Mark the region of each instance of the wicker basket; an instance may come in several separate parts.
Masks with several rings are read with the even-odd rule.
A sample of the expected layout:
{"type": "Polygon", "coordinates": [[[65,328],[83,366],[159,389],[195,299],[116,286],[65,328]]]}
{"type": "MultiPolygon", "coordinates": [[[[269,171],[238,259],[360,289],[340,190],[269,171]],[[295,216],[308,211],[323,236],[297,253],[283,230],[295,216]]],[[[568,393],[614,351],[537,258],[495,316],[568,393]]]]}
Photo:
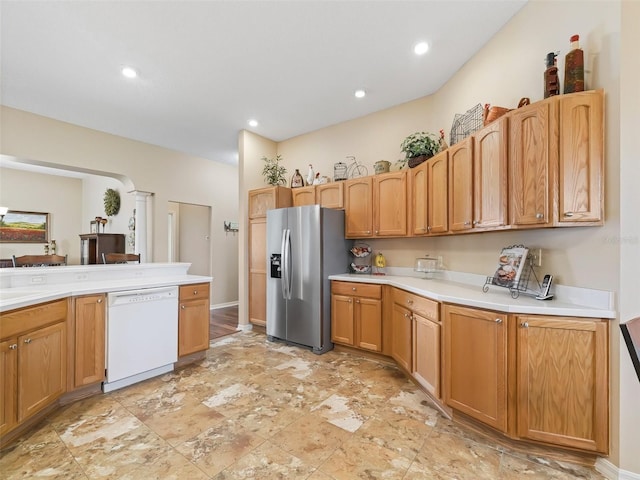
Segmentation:
{"type": "Polygon", "coordinates": [[[408,165],[410,168],[414,168],[430,158],[432,158],[426,155],[419,155],[421,156],[412,157],[408,158],[408,165]]]}

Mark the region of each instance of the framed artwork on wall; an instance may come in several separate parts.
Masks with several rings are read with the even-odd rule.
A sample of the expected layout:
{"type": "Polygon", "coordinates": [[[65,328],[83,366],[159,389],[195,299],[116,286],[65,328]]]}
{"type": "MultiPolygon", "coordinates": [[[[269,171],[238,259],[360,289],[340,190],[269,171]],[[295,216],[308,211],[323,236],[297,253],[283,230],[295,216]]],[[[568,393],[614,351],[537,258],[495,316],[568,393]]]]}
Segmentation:
{"type": "Polygon", "coordinates": [[[29,212],[9,210],[0,221],[0,243],[49,243],[49,235],[50,213],[29,212]]]}

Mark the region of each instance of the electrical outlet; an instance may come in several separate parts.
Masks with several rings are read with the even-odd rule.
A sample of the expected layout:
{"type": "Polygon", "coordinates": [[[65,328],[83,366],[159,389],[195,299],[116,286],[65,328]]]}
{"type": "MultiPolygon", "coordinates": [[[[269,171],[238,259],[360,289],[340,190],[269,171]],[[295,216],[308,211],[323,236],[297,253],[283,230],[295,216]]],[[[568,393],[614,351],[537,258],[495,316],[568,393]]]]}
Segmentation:
{"type": "Polygon", "coordinates": [[[532,254],[533,265],[537,267],[542,267],[542,249],[540,248],[535,248],[530,250],[531,256],[532,254]]]}

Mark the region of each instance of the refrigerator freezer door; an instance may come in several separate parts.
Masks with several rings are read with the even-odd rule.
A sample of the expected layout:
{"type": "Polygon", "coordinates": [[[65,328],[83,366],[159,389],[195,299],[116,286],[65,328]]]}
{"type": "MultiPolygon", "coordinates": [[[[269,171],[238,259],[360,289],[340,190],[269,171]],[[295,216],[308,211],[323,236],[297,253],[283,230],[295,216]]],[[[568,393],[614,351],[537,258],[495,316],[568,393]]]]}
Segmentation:
{"type": "MultiPolygon", "coordinates": [[[[284,295],[286,291],[284,281],[286,278],[285,266],[282,251],[286,235],[287,223],[286,209],[277,209],[267,211],[267,258],[270,259],[274,255],[280,256],[281,279],[269,274],[267,278],[267,319],[266,332],[268,336],[285,339],[286,337],[286,300],[284,295]]],[[[267,273],[272,270],[268,266],[267,273]]]]}
{"type": "Polygon", "coordinates": [[[286,332],[286,340],[315,348],[322,347],[321,324],[322,298],[321,256],[322,258],[320,207],[313,205],[288,209],[288,220],[290,261],[288,270],[289,292],[286,310],[287,323],[286,332]]]}

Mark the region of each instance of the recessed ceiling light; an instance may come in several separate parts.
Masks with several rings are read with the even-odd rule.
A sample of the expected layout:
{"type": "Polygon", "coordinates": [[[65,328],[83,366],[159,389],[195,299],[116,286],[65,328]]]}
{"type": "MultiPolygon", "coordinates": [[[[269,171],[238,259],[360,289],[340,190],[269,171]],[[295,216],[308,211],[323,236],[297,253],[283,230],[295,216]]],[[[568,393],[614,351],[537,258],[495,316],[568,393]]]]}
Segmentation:
{"type": "Polygon", "coordinates": [[[249,126],[253,127],[257,127],[258,125],[258,121],[254,119],[249,119],[248,122],[249,126]]]}
{"type": "Polygon", "coordinates": [[[422,55],[426,53],[429,49],[429,45],[425,42],[419,42],[421,43],[417,43],[414,47],[414,51],[416,55],[422,55]]]}
{"type": "Polygon", "coordinates": [[[131,67],[126,66],[124,67],[123,67],[121,71],[123,76],[127,77],[128,78],[136,78],[138,74],[137,74],[136,70],[131,67]]]}
{"type": "Polygon", "coordinates": [[[360,89],[361,90],[356,90],[354,95],[355,95],[356,98],[361,98],[365,97],[366,93],[364,90],[360,89]]]}

